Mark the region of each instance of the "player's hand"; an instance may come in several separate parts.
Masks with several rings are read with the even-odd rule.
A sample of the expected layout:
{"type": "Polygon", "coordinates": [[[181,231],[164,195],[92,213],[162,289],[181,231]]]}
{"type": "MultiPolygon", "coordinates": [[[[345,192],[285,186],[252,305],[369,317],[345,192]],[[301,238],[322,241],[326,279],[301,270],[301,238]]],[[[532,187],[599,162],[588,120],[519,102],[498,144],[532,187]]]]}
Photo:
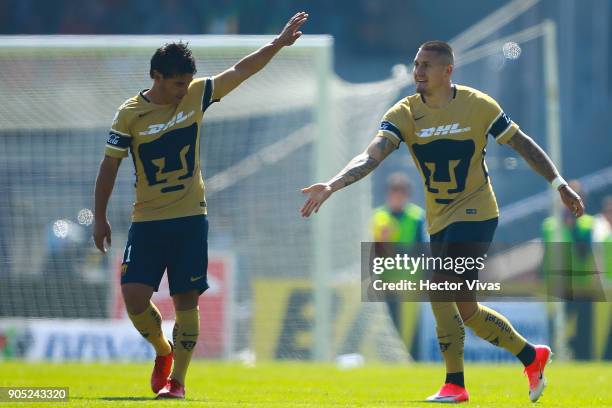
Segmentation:
{"type": "Polygon", "coordinates": [[[304,204],[301,210],[301,215],[304,217],[309,217],[313,211],[317,213],[322,204],[331,196],[333,192],[331,188],[328,184],[322,183],[317,183],[301,190],[305,194],[309,194],[308,198],[304,204]]]}
{"type": "Polygon", "coordinates": [[[275,42],[279,43],[282,46],[289,46],[293,44],[303,33],[299,30],[302,25],[306,22],[308,18],[308,14],[303,11],[294,15],[287,23],[279,35],[276,37],[275,42]]]}
{"type": "Polygon", "coordinates": [[[105,239],[109,248],[111,245],[111,227],[109,221],[105,219],[103,220],[95,220],[93,228],[93,237],[95,245],[102,253],[108,252],[104,245],[105,239]]]}
{"type": "Polygon", "coordinates": [[[572,188],[566,185],[560,187],[558,191],[565,206],[577,217],[583,216],[584,211],[584,204],[581,198],[572,188]]]}

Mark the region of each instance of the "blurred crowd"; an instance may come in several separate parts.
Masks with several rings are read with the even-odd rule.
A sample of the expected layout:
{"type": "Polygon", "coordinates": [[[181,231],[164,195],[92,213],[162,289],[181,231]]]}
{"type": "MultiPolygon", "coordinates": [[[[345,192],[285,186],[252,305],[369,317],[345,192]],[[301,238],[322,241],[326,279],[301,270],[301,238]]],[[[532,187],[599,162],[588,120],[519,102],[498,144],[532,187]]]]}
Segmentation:
{"type": "Polygon", "coordinates": [[[0,0],[0,35],[29,34],[274,34],[279,32],[284,24],[295,12],[304,10],[310,13],[310,19],[304,29],[305,34],[331,34],[334,38],[335,69],[340,76],[352,82],[370,82],[388,77],[391,67],[412,57],[419,44],[433,38],[450,39],[510,0],[472,0],[468,2],[444,2],[444,9],[439,3],[426,0],[157,0],[0,0]]]}
{"type": "MultiPolygon", "coordinates": [[[[424,0],[405,1],[401,0],[358,0],[352,1],[300,0],[118,0],[1,0],[0,5],[0,34],[270,34],[278,32],[286,20],[294,13],[301,10],[309,11],[311,17],[305,30],[310,34],[326,33],[335,36],[337,47],[348,53],[363,52],[374,54],[413,52],[415,47],[428,35],[427,29],[440,12],[435,6],[424,0]]],[[[460,9],[466,17],[476,20],[507,0],[493,0],[488,6],[467,5],[460,9]]],[[[437,26],[437,33],[443,37],[455,34],[466,24],[451,20],[437,26]]],[[[450,13],[454,12],[454,5],[449,3],[450,13]]]]}

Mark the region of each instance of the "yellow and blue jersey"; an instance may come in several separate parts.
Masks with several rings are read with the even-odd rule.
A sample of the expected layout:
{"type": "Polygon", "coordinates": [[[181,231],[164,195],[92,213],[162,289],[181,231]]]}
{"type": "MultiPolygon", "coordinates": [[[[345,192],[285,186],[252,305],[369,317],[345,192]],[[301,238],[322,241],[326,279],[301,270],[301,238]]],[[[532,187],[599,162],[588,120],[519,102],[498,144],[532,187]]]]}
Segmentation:
{"type": "Polygon", "coordinates": [[[420,173],[425,189],[426,212],[429,234],[435,234],[453,222],[466,221],[482,221],[497,217],[499,212],[495,196],[489,178],[485,158],[488,135],[492,136],[498,143],[504,144],[518,131],[518,126],[504,113],[499,105],[493,98],[475,89],[455,84],[452,99],[446,107],[439,109],[430,108],[424,102],[420,94],[411,95],[399,101],[384,115],[378,135],[388,139],[397,146],[402,142],[406,144],[420,173]]]}
{"type": "Polygon", "coordinates": [[[204,112],[215,101],[214,78],[197,78],[190,83],[187,93],[178,105],[160,105],[152,103],[142,92],[124,102],[117,111],[110,130],[105,149],[105,155],[123,159],[131,153],[135,169],[136,179],[136,199],[134,204],[132,220],[136,222],[159,220],[205,214],[207,213],[204,182],[201,174],[200,155],[200,130],[204,112]]]}

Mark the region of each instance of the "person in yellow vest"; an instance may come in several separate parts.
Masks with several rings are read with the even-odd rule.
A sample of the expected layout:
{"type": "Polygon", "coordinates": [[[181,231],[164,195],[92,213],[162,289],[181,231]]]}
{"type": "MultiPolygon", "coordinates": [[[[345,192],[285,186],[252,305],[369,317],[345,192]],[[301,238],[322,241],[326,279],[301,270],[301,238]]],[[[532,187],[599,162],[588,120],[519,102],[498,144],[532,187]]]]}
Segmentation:
{"type": "MultiPolygon", "coordinates": [[[[542,226],[542,236],[545,247],[545,255],[543,265],[543,271],[550,290],[556,291],[561,288],[564,292],[561,296],[572,298],[576,296],[583,297],[591,297],[584,290],[593,289],[592,284],[599,282],[596,272],[592,247],[593,237],[594,217],[585,213],[581,217],[577,218],[568,210],[564,208],[558,237],[556,236],[557,220],[552,216],[545,219],[542,226]],[[551,265],[553,261],[557,262],[556,266],[551,265]],[[563,270],[565,275],[559,275],[563,270]],[[563,279],[562,283],[556,279],[563,279]],[[560,282],[564,286],[557,286],[560,282]]],[[[584,199],[584,195],[581,184],[576,180],[572,180],[567,184],[584,199]]]]}
{"type": "Polygon", "coordinates": [[[595,217],[593,229],[593,242],[595,243],[596,249],[595,253],[598,269],[602,274],[606,282],[612,283],[612,195],[609,195],[604,198],[601,213],[595,217]]]}
{"type": "MultiPolygon", "coordinates": [[[[394,254],[409,252],[415,244],[428,241],[425,229],[425,213],[423,209],[410,201],[411,195],[411,186],[409,178],[405,174],[397,172],[390,175],[387,180],[387,192],[385,205],[375,208],[371,222],[372,232],[377,256],[384,255],[380,253],[388,251],[394,254]],[[394,246],[391,248],[384,248],[390,244],[394,246]]],[[[397,329],[401,334],[401,302],[386,295],[386,300],[392,320],[397,329]]],[[[387,271],[384,277],[387,281],[402,278],[393,271],[387,271]]]]}

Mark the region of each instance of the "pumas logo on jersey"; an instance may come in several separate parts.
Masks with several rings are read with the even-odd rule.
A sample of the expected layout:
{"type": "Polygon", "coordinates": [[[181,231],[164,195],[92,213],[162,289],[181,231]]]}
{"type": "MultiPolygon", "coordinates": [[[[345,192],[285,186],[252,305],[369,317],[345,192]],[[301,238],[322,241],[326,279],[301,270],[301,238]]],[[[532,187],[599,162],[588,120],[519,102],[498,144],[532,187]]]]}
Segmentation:
{"type": "Polygon", "coordinates": [[[148,130],[139,133],[139,135],[150,135],[155,134],[168,129],[176,124],[183,122],[194,115],[195,111],[192,111],[187,114],[181,111],[171,118],[170,121],[164,124],[157,124],[149,125],[148,130]]]}
{"type": "Polygon", "coordinates": [[[472,127],[468,127],[460,128],[459,122],[453,124],[445,125],[441,125],[441,126],[422,129],[417,133],[417,137],[426,137],[442,135],[453,134],[461,133],[470,131],[472,127]]]}

